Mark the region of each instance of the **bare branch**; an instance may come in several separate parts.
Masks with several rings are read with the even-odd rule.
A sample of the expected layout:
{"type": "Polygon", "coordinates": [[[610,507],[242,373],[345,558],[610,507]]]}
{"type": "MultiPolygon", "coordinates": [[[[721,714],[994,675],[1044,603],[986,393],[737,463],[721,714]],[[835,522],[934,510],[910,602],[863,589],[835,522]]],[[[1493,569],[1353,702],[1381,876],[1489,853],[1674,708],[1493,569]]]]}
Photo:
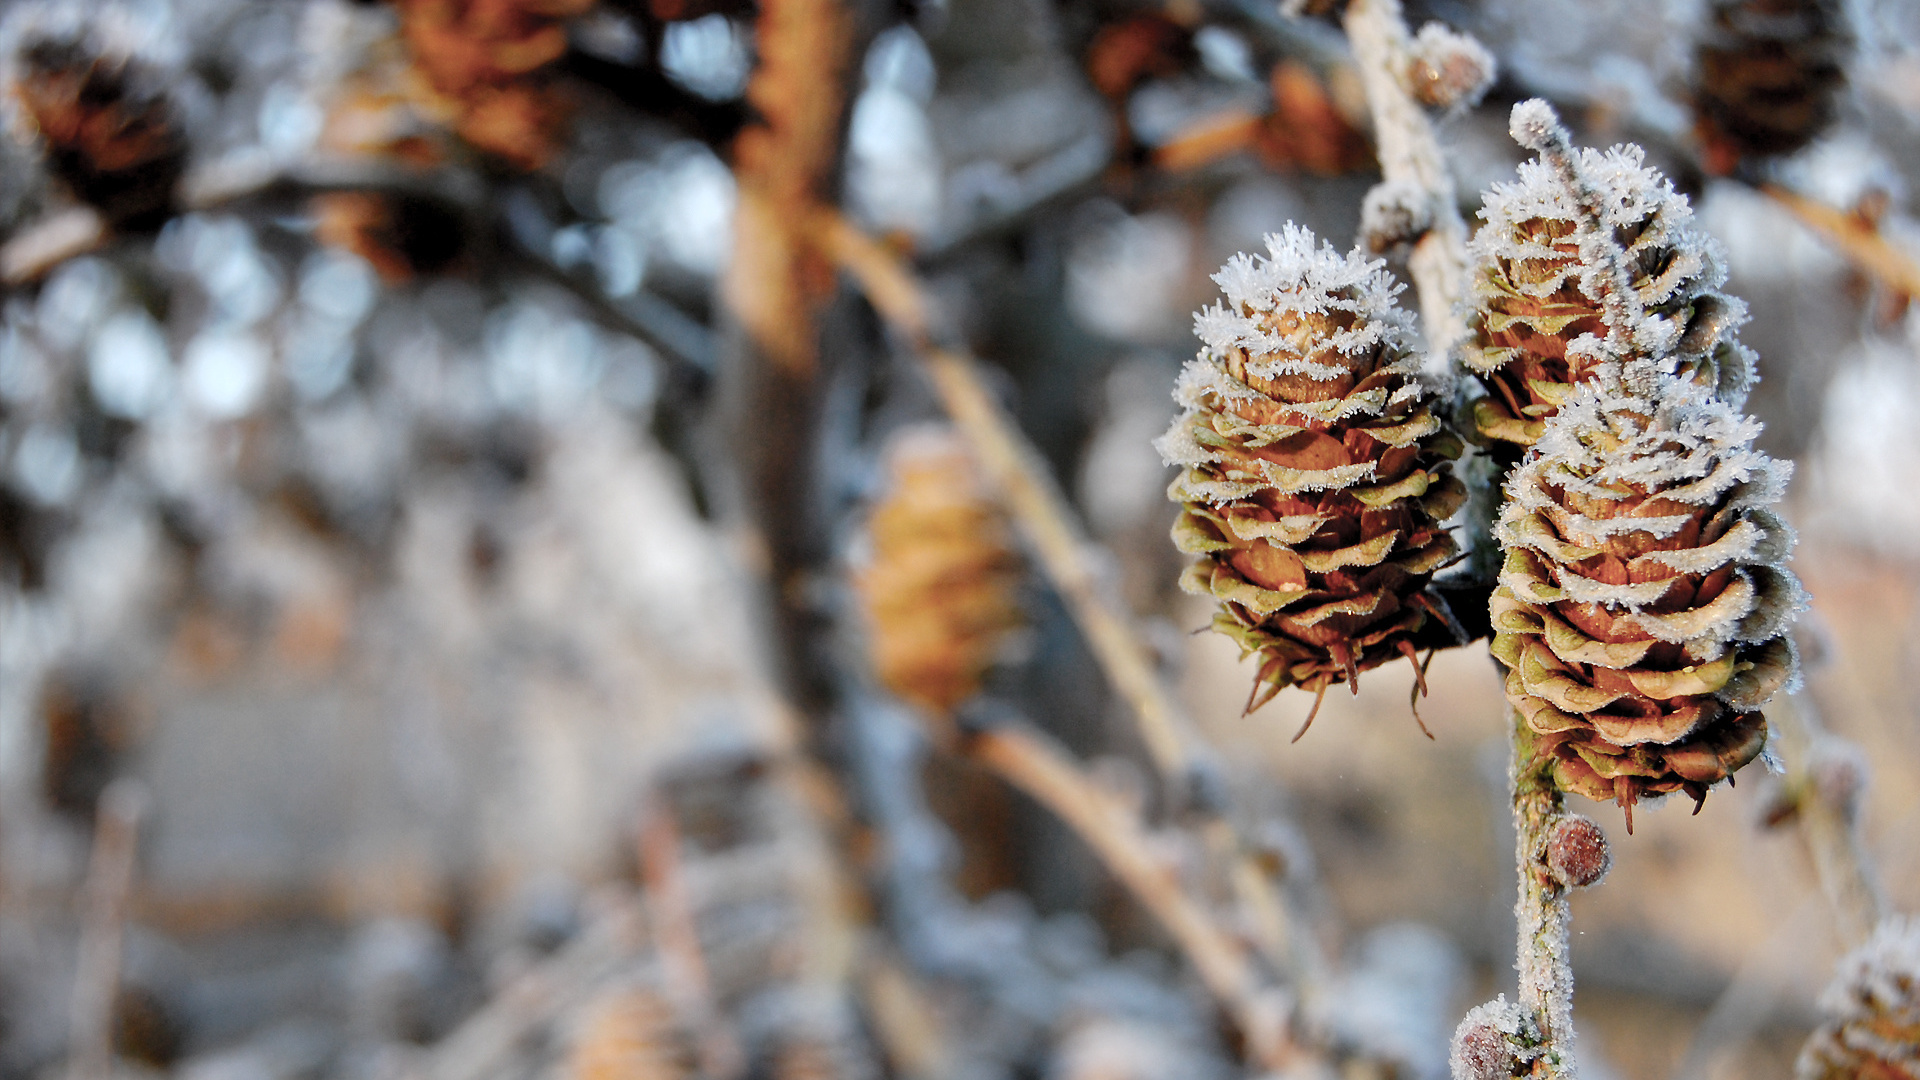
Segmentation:
{"type": "Polygon", "coordinates": [[[114,1014],[121,976],[125,918],[135,870],[139,824],[147,812],[148,792],[136,781],[123,778],[108,785],[99,798],[93,846],[84,887],[85,907],[74,986],[70,1004],[69,1055],[67,1073],[70,1080],[104,1080],[112,1074],[114,1059],[114,1014]]]}

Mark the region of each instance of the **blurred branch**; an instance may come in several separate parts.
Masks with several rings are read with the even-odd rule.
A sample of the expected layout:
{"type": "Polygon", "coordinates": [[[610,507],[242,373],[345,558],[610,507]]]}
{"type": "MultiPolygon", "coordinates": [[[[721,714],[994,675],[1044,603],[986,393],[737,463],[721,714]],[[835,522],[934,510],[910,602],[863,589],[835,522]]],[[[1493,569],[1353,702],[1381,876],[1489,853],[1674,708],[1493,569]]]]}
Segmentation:
{"type": "Polygon", "coordinates": [[[1274,1068],[1303,1053],[1286,1031],[1286,1002],[1265,979],[1243,943],[1220,927],[1206,908],[1187,893],[1165,861],[1154,854],[1151,841],[1134,811],[1095,784],[1065,751],[1035,731],[1001,725],[967,738],[963,751],[1052,812],[1073,829],[1181,947],[1202,980],[1249,1041],[1252,1059],[1274,1068]]]}
{"type": "Polygon", "coordinates": [[[1809,852],[1817,877],[1837,921],[1842,937],[1849,947],[1860,945],[1890,912],[1858,828],[1858,809],[1867,781],[1865,763],[1857,747],[1825,730],[1810,694],[1804,689],[1777,696],[1766,709],[1769,723],[1779,734],[1784,752],[1794,764],[1787,782],[1787,809],[1777,817],[1793,816],[1809,852]]]}
{"type": "Polygon", "coordinates": [[[924,988],[891,956],[872,948],[863,959],[860,984],[866,1011],[895,1074],[907,1080],[940,1080],[953,1072],[953,1050],[950,1037],[924,988]]]}
{"type": "Polygon", "coordinates": [[[1156,669],[1151,653],[1113,589],[1097,568],[1092,548],[1039,455],[991,395],[971,357],[931,344],[936,336],[923,287],[902,259],[838,215],[821,215],[817,236],[824,250],[860,283],[873,306],[921,351],[926,372],[947,411],[1018,522],[1046,574],[1062,595],[1106,674],[1133,709],[1146,750],[1173,796],[1186,796],[1195,780],[1190,726],[1156,669]]]}
{"type": "Polygon", "coordinates": [[[630,962],[644,944],[642,909],[635,897],[623,896],[553,957],[522,973],[424,1055],[417,1070],[422,1080],[481,1080],[525,1039],[591,993],[600,982],[630,962]]]}
{"type": "Polygon", "coordinates": [[[1862,270],[1909,297],[1920,298],[1920,265],[1911,253],[1889,240],[1881,231],[1877,222],[1863,215],[1838,209],[1778,185],[1765,184],[1759,190],[1781,206],[1862,270]]]}
{"type": "Polygon", "coordinates": [[[701,1075],[718,1080],[730,1080],[744,1072],[746,1061],[739,1043],[717,1006],[694,915],[682,875],[680,833],[669,804],[656,794],[650,801],[641,828],[639,851],[648,911],[663,969],[665,989],[692,1031],[696,1032],[701,1075]]]}
{"type": "Polygon", "coordinates": [[[145,788],[136,781],[123,778],[110,783],[99,798],[92,849],[84,889],[85,904],[76,971],[71,1000],[67,1075],[70,1080],[104,1080],[114,1072],[114,1020],[121,975],[125,921],[135,868],[139,826],[146,813],[148,797],[145,788]]]}
{"type": "Polygon", "coordinates": [[[1425,109],[1413,98],[1406,84],[1410,41],[1399,0],[1352,0],[1343,19],[1373,118],[1376,147],[1385,182],[1416,188],[1427,194],[1432,223],[1414,244],[1407,263],[1420,303],[1423,330],[1432,356],[1444,359],[1454,343],[1466,337],[1466,325],[1457,311],[1466,279],[1465,225],[1459,213],[1454,182],[1425,109]]]}
{"type": "Polygon", "coordinates": [[[79,206],[54,213],[25,227],[0,246],[0,283],[10,286],[17,286],[37,280],[68,259],[92,252],[105,245],[112,236],[111,230],[100,214],[89,207],[79,206]]]}

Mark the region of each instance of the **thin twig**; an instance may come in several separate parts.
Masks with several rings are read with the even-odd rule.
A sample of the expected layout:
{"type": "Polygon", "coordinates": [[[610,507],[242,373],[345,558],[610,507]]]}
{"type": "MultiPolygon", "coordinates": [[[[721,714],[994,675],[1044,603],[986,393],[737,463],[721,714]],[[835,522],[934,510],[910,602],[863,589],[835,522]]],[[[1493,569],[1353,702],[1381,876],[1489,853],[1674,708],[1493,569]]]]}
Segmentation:
{"type": "Polygon", "coordinates": [[[1407,262],[1419,298],[1423,328],[1432,356],[1443,361],[1452,346],[1467,335],[1466,325],[1457,311],[1466,279],[1465,225],[1458,211],[1456,188],[1426,111],[1410,94],[1405,79],[1409,58],[1409,38],[1399,0],[1351,0],[1343,20],[1372,116],[1377,153],[1386,182],[1415,186],[1428,194],[1432,224],[1413,246],[1407,262]]]}
{"type": "Polygon", "coordinates": [[[665,988],[690,1029],[696,1033],[702,1075],[721,1080],[729,1080],[745,1071],[745,1055],[715,1000],[710,975],[682,871],[679,829],[667,801],[657,796],[650,801],[640,835],[639,850],[648,909],[663,969],[665,988]]]}
{"type": "Polygon", "coordinates": [[[925,991],[912,974],[884,952],[870,948],[862,963],[860,989],[876,1035],[896,1075],[908,1080],[940,1080],[952,1074],[954,1057],[950,1036],[925,991]]]}
{"type": "Polygon", "coordinates": [[[1146,751],[1172,792],[1182,792],[1192,780],[1191,726],[1156,670],[1152,656],[1112,586],[1096,569],[1091,547],[1038,454],[994,398],[969,356],[931,344],[936,335],[923,287],[900,258],[836,214],[821,217],[817,234],[824,250],[859,281],[873,307],[921,350],[925,369],[946,410],[1008,506],[1047,575],[1066,602],[1108,678],[1132,707],[1146,751]]]}
{"type": "Polygon", "coordinates": [[[418,1075],[424,1080],[479,1080],[537,1030],[589,995],[604,980],[635,959],[644,942],[642,911],[637,901],[624,897],[561,949],[559,953],[516,977],[487,1003],[432,1048],[419,1064],[418,1075]]]}
{"type": "Polygon", "coordinates": [[[0,249],[0,282],[10,286],[22,285],[39,279],[67,260],[99,249],[111,239],[113,232],[101,215],[89,207],[82,206],[66,209],[39,220],[16,233],[0,249]]]}
{"type": "Polygon", "coordinates": [[[119,779],[108,785],[99,798],[93,845],[84,887],[85,913],[80,935],[78,960],[70,1007],[68,1078],[72,1080],[104,1080],[113,1072],[114,1052],[113,1037],[115,1008],[121,976],[123,939],[128,900],[134,876],[139,825],[146,812],[147,796],[144,786],[133,780],[119,779]]]}
{"type": "Polygon", "coordinates": [[[1203,905],[1183,889],[1170,868],[1153,854],[1150,841],[1135,812],[1090,780],[1069,754],[1038,733],[1002,725],[974,735],[965,746],[967,754],[1037,801],[1075,830],[1114,875],[1177,942],[1205,984],[1249,1040],[1255,1059],[1276,1067],[1301,1053],[1286,1031],[1281,1002],[1264,978],[1244,944],[1221,928],[1203,905]]]}
{"type": "Polygon", "coordinates": [[[1779,204],[1862,270],[1909,297],[1920,298],[1920,265],[1911,253],[1889,240],[1872,220],[1831,206],[1789,189],[1770,184],[1760,187],[1761,192],[1779,204]]]}

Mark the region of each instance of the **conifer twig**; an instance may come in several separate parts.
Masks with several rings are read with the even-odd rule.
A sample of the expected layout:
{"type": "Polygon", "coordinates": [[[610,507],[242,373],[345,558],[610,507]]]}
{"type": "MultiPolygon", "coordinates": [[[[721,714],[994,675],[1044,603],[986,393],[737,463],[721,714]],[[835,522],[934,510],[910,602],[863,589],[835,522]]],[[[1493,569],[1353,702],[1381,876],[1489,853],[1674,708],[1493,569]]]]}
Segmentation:
{"type": "Polygon", "coordinates": [[[1406,86],[1410,40],[1399,0],[1351,0],[1343,20],[1373,119],[1376,148],[1385,182],[1419,190],[1427,195],[1431,222],[1413,246],[1407,262],[1420,303],[1422,328],[1432,355],[1443,359],[1454,344],[1466,337],[1466,326],[1457,309],[1464,294],[1466,270],[1466,228],[1459,212],[1455,185],[1429,118],[1406,86]]]}
{"type": "Polygon", "coordinates": [[[1920,265],[1911,254],[1889,240],[1870,219],[1827,205],[1806,195],[1769,183],[1758,190],[1788,211],[1797,220],[1821,237],[1862,270],[1909,297],[1920,298],[1920,265]]]}
{"type": "Polygon", "coordinates": [[[70,1004],[69,1051],[67,1073],[69,1080],[104,1080],[113,1073],[115,1007],[122,971],[122,953],[127,907],[135,870],[139,824],[146,814],[147,794],[139,782],[124,778],[109,784],[98,799],[93,846],[84,885],[85,904],[76,974],[70,1004]]]}
{"type": "Polygon", "coordinates": [[[1155,668],[1150,651],[1112,589],[1089,558],[1091,547],[1037,454],[991,395],[970,356],[933,344],[936,334],[922,286],[900,259],[839,215],[822,215],[817,233],[823,249],[859,282],[873,306],[920,350],[926,371],[951,419],[1004,499],[1052,584],[1059,590],[1107,676],[1133,709],[1148,755],[1173,793],[1192,783],[1191,726],[1155,668]]]}
{"type": "Polygon", "coordinates": [[[1285,1028],[1284,1000],[1267,982],[1243,942],[1224,930],[1203,905],[1185,891],[1169,867],[1155,855],[1137,815],[1095,784],[1064,750],[1032,731],[1003,725],[973,735],[963,748],[968,755],[1048,809],[1076,831],[1106,866],[1179,945],[1200,977],[1250,1043],[1252,1058],[1275,1068],[1302,1054],[1285,1028]]]}

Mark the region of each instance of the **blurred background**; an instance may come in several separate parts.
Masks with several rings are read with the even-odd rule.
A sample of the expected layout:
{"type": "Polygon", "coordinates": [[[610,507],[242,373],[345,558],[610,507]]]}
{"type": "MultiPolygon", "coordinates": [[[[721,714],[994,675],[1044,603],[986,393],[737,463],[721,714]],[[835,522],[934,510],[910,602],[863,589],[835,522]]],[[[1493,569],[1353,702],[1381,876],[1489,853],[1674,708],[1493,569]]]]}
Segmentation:
{"type": "MultiPolygon", "coordinates": [[[[1406,668],[1376,670],[1289,745],[1311,699],[1296,691],[1242,717],[1252,671],[1178,587],[1159,436],[1211,272],[1291,219],[1344,248],[1379,177],[1365,96],[1333,4],[1285,15],[1264,0],[714,0],[12,0],[0,14],[8,134],[0,156],[0,1079],[169,1073],[200,1080],[373,1078],[1165,1080],[1243,1075],[1441,1078],[1457,1017],[1514,982],[1505,721],[1495,669],[1478,644],[1439,654],[1416,727],[1406,668]],[[903,270],[988,399],[1003,406],[1091,542],[1073,550],[1208,748],[1204,798],[1166,793],[1133,712],[946,413],[910,327],[844,270],[861,256],[903,270]],[[1146,856],[1236,942],[1260,941],[1256,895],[1224,886],[1227,864],[1260,876],[1289,919],[1263,1007],[1294,1019],[1282,1053],[1221,1012],[1178,941],[1080,825],[966,753],[965,731],[1011,722],[1043,731],[1146,856]],[[1224,864],[1193,801],[1223,808],[1243,859],[1224,864]],[[837,263],[812,242],[817,217],[866,245],[837,263]]],[[[1798,463],[1786,513],[1800,530],[1809,710],[1868,761],[1858,828],[1894,909],[1920,902],[1920,498],[1920,347],[1912,177],[1920,174],[1920,7],[1897,0],[1407,0],[1413,28],[1434,19],[1479,37],[1499,63],[1486,99],[1432,102],[1466,217],[1522,157],[1505,133],[1513,101],[1547,96],[1587,145],[1640,141],[1722,243],[1764,379],[1751,400],[1766,451],[1798,463]]],[[[1787,1077],[1845,938],[1776,779],[1751,769],[1703,809],[1646,809],[1628,838],[1613,807],[1581,805],[1614,836],[1612,877],[1574,900],[1580,1039],[1589,1077],[1787,1077]]]]}

